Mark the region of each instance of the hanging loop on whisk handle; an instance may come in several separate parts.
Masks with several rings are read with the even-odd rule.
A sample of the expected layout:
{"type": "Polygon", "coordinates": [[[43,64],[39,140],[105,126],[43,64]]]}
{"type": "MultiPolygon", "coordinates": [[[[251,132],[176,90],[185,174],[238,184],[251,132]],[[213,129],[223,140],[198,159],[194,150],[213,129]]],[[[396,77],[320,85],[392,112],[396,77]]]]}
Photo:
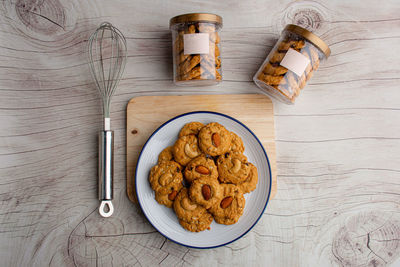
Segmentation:
{"type": "Polygon", "coordinates": [[[114,132],[109,130],[105,130],[100,132],[99,137],[99,167],[98,171],[99,175],[98,180],[99,189],[98,192],[99,200],[102,201],[102,205],[100,207],[100,213],[104,218],[112,215],[113,209],[111,201],[113,198],[113,164],[114,160],[113,158],[114,136],[114,132]],[[108,211],[105,211],[104,208],[106,208],[104,204],[107,201],[108,211]]]}

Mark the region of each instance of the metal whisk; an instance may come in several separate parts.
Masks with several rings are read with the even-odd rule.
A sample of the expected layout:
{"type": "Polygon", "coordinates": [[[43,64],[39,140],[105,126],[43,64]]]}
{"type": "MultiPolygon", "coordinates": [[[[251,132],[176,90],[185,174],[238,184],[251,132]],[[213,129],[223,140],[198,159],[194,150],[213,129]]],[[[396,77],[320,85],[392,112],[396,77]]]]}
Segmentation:
{"type": "Polygon", "coordinates": [[[111,201],[113,198],[113,152],[114,140],[110,125],[110,102],[115,90],[124,70],[126,62],[127,50],[126,40],[122,33],[110,23],[104,22],[99,27],[91,36],[88,41],[88,63],[90,67],[92,75],[102,99],[103,103],[104,129],[99,133],[99,179],[98,183],[99,187],[99,199],[101,203],[99,210],[100,215],[104,217],[108,217],[112,215],[114,208],[111,201]]]}

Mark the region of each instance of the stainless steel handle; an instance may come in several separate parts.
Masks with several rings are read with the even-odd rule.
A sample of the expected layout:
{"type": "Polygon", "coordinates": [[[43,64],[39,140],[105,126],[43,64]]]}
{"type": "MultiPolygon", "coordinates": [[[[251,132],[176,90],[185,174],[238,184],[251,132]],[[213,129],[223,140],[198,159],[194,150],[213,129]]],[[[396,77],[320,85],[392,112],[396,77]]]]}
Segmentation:
{"type": "Polygon", "coordinates": [[[108,130],[100,132],[99,137],[99,164],[98,175],[99,173],[98,182],[98,196],[100,201],[102,201],[101,205],[99,209],[100,214],[104,217],[108,217],[112,215],[114,209],[111,201],[113,198],[113,161],[114,135],[113,131],[108,130]],[[108,210],[106,210],[106,206],[108,206],[108,210]]]}

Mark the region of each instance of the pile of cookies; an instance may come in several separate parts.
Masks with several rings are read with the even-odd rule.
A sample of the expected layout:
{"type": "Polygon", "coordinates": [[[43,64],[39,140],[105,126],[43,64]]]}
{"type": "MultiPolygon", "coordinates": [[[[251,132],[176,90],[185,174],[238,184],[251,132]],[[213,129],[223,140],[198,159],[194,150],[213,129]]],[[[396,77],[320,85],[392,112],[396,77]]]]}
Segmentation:
{"type": "Polygon", "coordinates": [[[185,26],[174,35],[173,49],[175,72],[175,82],[193,80],[216,80],[220,81],[222,79],[221,72],[220,43],[220,37],[217,31],[215,23],[197,22],[185,26]],[[194,34],[196,33],[207,33],[209,37],[209,54],[184,54],[184,34],[194,34]]]}
{"type": "Polygon", "coordinates": [[[256,79],[274,88],[287,100],[293,104],[296,98],[300,94],[300,90],[304,88],[307,82],[312,76],[314,71],[319,67],[320,57],[322,57],[322,53],[312,44],[306,40],[297,36],[288,34],[282,41],[278,42],[273,51],[269,55],[261,69],[256,75],[256,79]],[[289,70],[280,64],[283,59],[290,48],[295,50],[311,60],[310,61],[303,74],[300,76],[289,70]]]}
{"type": "Polygon", "coordinates": [[[227,130],[223,125],[213,122],[206,125],[199,122],[190,122],[183,127],[179,133],[179,138],[172,147],[165,148],[159,155],[157,164],[151,169],[149,177],[150,184],[155,193],[155,198],[159,203],[168,207],[173,207],[181,225],[186,229],[193,232],[197,232],[208,229],[214,218],[217,223],[228,225],[235,224],[243,213],[245,205],[244,193],[249,193],[256,188],[258,180],[257,167],[248,162],[246,157],[243,153],[245,149],[241,138],[234,133],[227,130]]]}

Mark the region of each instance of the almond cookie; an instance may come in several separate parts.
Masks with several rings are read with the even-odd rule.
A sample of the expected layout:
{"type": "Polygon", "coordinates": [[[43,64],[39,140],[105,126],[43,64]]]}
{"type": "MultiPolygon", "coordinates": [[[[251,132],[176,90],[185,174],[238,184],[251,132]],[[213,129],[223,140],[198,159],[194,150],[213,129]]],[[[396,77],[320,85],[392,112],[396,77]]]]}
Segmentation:
{"type": "Polygon", "coordinates": [[[189,72],[182,75],[182,79],[186,80],[199,79],[205,74],[205,69],[200,66],[196,66],[191,70],[189,72]]]}
{"type": "MultiPolygon", "coordinates": [[[[311,78],[313,74],[313,70],[311,62],[309,63],[311,64],[308,64],[302,76],[305,76],[305,80],[307,81],[311,78]]],[[[303,49],[301,52],[301,54],[302,54],[308,58],[309,58],[309,55],[307,51],[305,50],[307,49],[303,49]]]]}
{"type": "Polygon", "coordinates": [[[210,39],[210,41],[216,43],[214,44],[219,44],[220,42],[220,37],[218,33],[219,32],[212,32],[214,33],[209,33],[210,39]]]}
{"type": "Polygon", "coordinates": [[[217,69],[220,69],[221,67],[221,59],[219,58],[215,58],[215,65],[217,69]]]}
{"type": "Polygon", "coordinates": [[[216,31],[215,24],[209,23],[199,23],[198,26],[199,32],[201,33],[205,32],[203,33],[214,33],[216,31]]]}
{"type": "Polygon", "coordinates": [[[286,82],[284,76],[277,76],[266,74],[262,72],[260,72],[259,76],[258,74],[258,79],[263,81],[269,85],[281,85],[286,84],[286,82]]]}
{"type": "Polygon", "coordinates": [[[244,193],[248,193],[256,189],[257,184],[258,180],[258,174],[256,166],[252,165],[254,164],[249,163],[250,167],[250,171],[248,176],[247,177],[243,182],[238,184],[238,186],[242,191],[244,193]]]}
{"type": "Polygon", "coordinates": [[[270,62],[273,63],[280,63],[283,59],[285,57],[286,53],[280,53],[277,51],[271,55],[269,59],[270,62]]]}
{"type": "MultiPolygon", "coordinates": [[[[220,55],[220,50],[218,45],[215,45],[215,50],[214,48],[215,53],[215,57],[219,57],[220,55]]],[[[211,48],[211,45],[210,46],[211,48]]]]}
{"type": "Polygon", "coordinates": [[[205,153],[212,156],[216,156],[221,155],[228,151],[231,143],[231,136],[229,131],[223,126],[218,123],[214,122],[208,124],[200,130],[199,135],[199,145],[201,150],[205,153]]]}
{"type": "Polygon", "coordinates": [[[189,162],[186,167],[184,171],[184,176],[187,181],[190,182],[200,178],[206,178],[217,179],[218,175],[218,171],[216,166],[213,160],[209,158],[208,158],[204,155],[200,155],[189,162]]]}
{"type": "Polygon", "coordinates": [[[299,84],[299,88],[302,89],[305,87],[306,83],[306,76],[304,72],[301,77],[300,75],[299,79],[298,77],[299,84]]]}
{"type": "Polygon", "coordinates": [[[243,213],[245,205],[245,199],[242,192],[240,188],[235,185],[229,184],[221,184],[223,191],[223,195],[221,200],[213,206],[211,207],[210,211],[214,216],[215,221],[220,224],[230,225],[236,223],[239,219],[243,213]]]}
{"type": "Polygon", "coordinates": [[[186,31],[186,33],[191,34],[192,34],[196,32],[196,28],[194,24],[191,25],[190,24],[186,31]]]}
{"type": "Polygon", "coordinates": [[[170,187],[168,187],[168,192],[166,193],[155,192],[155,198],[157,202],[170,208],[171,208],[177,195],[182,188],[183,186],[182,182],[177,184],[175,184],[170,187]]]}
{"type": "Polygon", "coordinates": [[[284,75],[288,70],[288,69],[284,67],[279,65],[280,64],[271,64],[269,61],[264,68],[263,71],[266,74],[278,76],[280,75],[284,75]]]}
{"type": "Polygon", "coordinates": [[[245,149],[244,146],[242,139],[237,135],[233,132],[231,132],[231,142],[230,151],[233,152],[243,153],[245,149]]]}
{"type": "Polygon", "coordinates": [[[191,201],[189,197],[187,188],[182,188],[175,200],[173,205],[175,213],[180,221],[184,221],[190,224],[196,224],[204,226],[208,223],[207,227],[201,230],[206,229],[212,221],[212,217],[205,208],[191,201]],[[211,217],[211,220],[208,218],[211,217]],[[205,214],[209,214],[205,216],[205,214]]]}
{"type": "Polygon", "coordinates": [[[286,86],[281,86],[279,87],[281,91],[282,92],[286,92],[283,94],[286,94],[288,100],[292,103],[294,103],[296,99],[296,93],[293,88],[288,85],[284,85],[286,86]]]}
{"type": "Polygon", "coordinates": [[[199,232],[208,229],[210,229],[210,224],[212,223],[213,219],[212,215],[211,214],[207,212],[198,217],[194,218],[191,222],[189,222],[179,219],[179,222],[182,227],[187,230],[193,232],[199,232]]]}
{"type": "Polygon", "coordinates": [[[177,33],[174,44],[174,50],[180,52],[182,49],[183,51],[183,39],[184,31],[178,31],[178,35],[177,33]]]}
{"type": "Polygon", "coordinates": [[[200,63],[200,55],[192,55],[194,56],[189,56],[180,66],[180,73],[183,75],[189,73],[194,67],[200,63]]]}
{"type": "Polygon", "coordinates": [[[184,126],[179,133],[179,137],[180,137],[192,134],[194,135],[198,135],[199,132],[202,127],[205,125],[199,122],[191,122],[184,125],[184,126]]]}
{"type": "Polygon", "coordinates": [[[152,167],[150,172],[149,179],[152,189],[156,192],[163,194],[168,194],[175,190],[180,188],[180,183],[182,186],[183,178],[181,171],[181,166],[177,163],[173,161],[164,161],[152,167]]]}
{"type": "Polygon", "coordinates": [[[158,159],[158,163],[160,163],[164,161],[173,161],[172,146],[166,148],[159,154],[158,159]]]}
{"type": "Polygon", "coordinates": [[[220,72],[216,71],[215,75],[216,73],[215,77],[217,80],[221,80],[222,78],[222,74],[221,76],[220,72]]]}
{"type": "Polygon", "coordinates": [[[179,58],[178,65],[180,61],[181,62],[185,62],[187,58],[191,57],[189,56],[191,55],[185,55],[183,51],[183,49],[179,54],[179,58]]]}
{"type": "Polygon", "coordinates": [[[198,145],[198,141],[196,136],[194,135],[186,135],[188,136],[183,136],[178,139],[174,145],[172,150],[175,161],[182,165],[182,166],[186,166],[189,161],[194,158],[200,155],[201,153],[198,145]]]}
{"type": "Polygon", "coordinates": [[[221,200],[222,194],[222,189],[217,179],[209,178],[199,178],[201,179],[194,180],[191,185],[189,189],[189,196],[192,201],[202,206],[207,209],[211,208],[215,204],[221,200]]]}
{"type": "Polygon", "coordinates": [[[223,183],[229,183],[238,184],[244,181],[248,176],[250,172],[250,166],[248,162],[246,157],[242,154],[229,152],[224,155],[219,156],[217,160],[217,164],[219,176],[219,180],[223,183]]]}
{"type": "Polygon", "coordinates": [[[313,71],[311,71],[307,73],[306,76],[306,81],[310,80],[313,75],[313,71]]]}
{"type": "Polygon", "coordinates": [[[305,72],[307,73],[310,72],[310,68],[309,68],[310,66],[312,70],[314,70],[318,69],[319,65],[319,54],[318,50],[311,46],[311,45],[307,45],[301,52],[303,55],[310,59],[310,65],[308,66],[307,67],[305,72]]]}
{"type": "Polygon", "coordinates": [[[215,58],[211,57],[207,55],[201,55],[201,58],[200,65],[204,71],[211,74],[215,73],[216,69],[216,65],[215,58]]]}
{"type": "Polygon", "coordinates": [[[294,97],[297,97],[300,93],[300,89],[297,77],[297,75],[290,71],[285,75],[289,85],[292,88],[294,97]]]}
{"type": "Polygon", "coordinates": [[[303,40],[297,40],[299,41],[293,40],[287,40],[289,41],[284,41],[279,44],[278,49],[279,52],[288,52],[286,51],[290,49],[288,48],[292,48],[298,51],[304,47],[305,45],[305,41],[303,40]]]}
{"type": "Polygon", "coordinates": [[[273,87],[277,90],[282,94],[286,96],[288,100],[294,100],[293,96],[293,92],[291,87],[287,86],[287,84],[283,84],[285,85],[272,85],[272,87],[273,87]]]}
{"type": "Polygon", "coordinates": [[[317,50],[317,49],[314,48],[310,46],[309,45],[308,50],[311,60],[311,62],[313,70],[317,70],[319,66],[319,54],[317,50]]]}

